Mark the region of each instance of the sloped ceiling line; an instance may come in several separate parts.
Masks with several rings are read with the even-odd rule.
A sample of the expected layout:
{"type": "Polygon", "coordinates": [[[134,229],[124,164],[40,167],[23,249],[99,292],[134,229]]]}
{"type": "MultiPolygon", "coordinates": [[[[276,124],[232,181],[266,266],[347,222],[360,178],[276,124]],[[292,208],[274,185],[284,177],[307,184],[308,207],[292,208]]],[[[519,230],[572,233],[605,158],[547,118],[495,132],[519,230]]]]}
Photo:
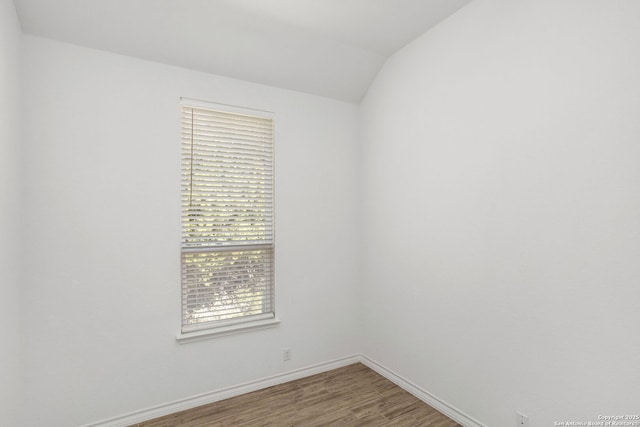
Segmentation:
{"type": "Polygon", "coordinates": [[[390,55],[452,14],[472,0],[151,0],[14,0],[24,32],[83,46],[211,73],[352,102],[359,102],[381,67],[390,55]]]}

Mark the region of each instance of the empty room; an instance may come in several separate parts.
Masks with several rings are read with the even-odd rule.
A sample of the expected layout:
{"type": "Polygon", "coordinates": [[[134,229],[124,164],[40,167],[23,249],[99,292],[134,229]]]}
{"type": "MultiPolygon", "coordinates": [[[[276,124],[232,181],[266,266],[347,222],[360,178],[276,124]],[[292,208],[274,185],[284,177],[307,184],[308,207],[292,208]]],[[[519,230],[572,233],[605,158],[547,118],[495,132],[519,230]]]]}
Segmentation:
{"type": "Polygon", "coordinates": [[[387,426],[543,427],[640,425],[640,0],[0,0],[0,395],[1,427],[387,426]]]}

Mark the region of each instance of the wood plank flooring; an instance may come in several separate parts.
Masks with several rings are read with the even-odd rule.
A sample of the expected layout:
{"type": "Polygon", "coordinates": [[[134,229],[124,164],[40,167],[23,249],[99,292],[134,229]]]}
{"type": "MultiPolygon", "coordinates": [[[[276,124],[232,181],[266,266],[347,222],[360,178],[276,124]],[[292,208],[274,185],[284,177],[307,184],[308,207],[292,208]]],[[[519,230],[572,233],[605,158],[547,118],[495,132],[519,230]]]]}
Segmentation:
{"type": "Polygon", "coordinates": [[[131,426],[136,427],[180,427],[235,426],[248,427],[283,426],[341,426],[345,427],[366,426],[410,426],[451,427],[460,425],[445,416],[362,364],[358,363],[341,368],[199,407],[131,426]]]}

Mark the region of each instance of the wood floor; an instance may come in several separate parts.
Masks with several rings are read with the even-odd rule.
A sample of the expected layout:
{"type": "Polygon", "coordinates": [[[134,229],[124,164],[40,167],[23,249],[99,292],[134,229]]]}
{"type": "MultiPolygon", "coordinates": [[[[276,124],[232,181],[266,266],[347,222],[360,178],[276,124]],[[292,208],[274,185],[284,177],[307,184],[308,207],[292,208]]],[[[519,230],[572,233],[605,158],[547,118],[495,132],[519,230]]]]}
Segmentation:
{"type": "Polygon", "coordinates": [[[414,426],[447,427],[460,425],[445,416],[362,364],[358,363],[352,365],[199,407],[138,424],[131,427],[179,427],[228,426],[255,427],[270,426],[284,427],[289,426],[313,427],[318,426],[414,426]]]}

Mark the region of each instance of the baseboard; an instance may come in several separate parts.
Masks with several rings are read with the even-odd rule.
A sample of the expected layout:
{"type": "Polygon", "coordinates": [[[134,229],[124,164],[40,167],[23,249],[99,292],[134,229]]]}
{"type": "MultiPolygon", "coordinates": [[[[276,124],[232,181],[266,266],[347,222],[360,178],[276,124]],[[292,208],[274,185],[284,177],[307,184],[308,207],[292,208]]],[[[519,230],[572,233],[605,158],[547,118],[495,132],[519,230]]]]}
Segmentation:
{"type": "Polygon", "coordinates": [[[290,371],[262,379],[223,389],[198,395],[137,411],[124,415],[85,425],[81,427],[125,427],[181,411],[193,408],[258,390],[335,369],[362,361],[362,357],[357,355],[347,357],[290,371]]]}
{"type": "Polygon", "coordinates": [[[327,362],[290,371],[258,380],[219,390],[201,394],[141,410],[120,416],[82,426],[83,427],[125,427],[181,411],[193,408],[269,387],[335,369],[355,363],[360,362],[442,413],[465,427],[487,427],[487,426],[437,397],[377,362],[363,355],[354,355],[327,362]]]}
{"type": "Polygon", "coordinates": [[[487,426],[455,407],[438,398],[432,394],[415,384],[375,361],[363,355],[359,355],[359,361],[368,367],[386,378],[424,402],[465,427],[487,427],[487,426]]]}

